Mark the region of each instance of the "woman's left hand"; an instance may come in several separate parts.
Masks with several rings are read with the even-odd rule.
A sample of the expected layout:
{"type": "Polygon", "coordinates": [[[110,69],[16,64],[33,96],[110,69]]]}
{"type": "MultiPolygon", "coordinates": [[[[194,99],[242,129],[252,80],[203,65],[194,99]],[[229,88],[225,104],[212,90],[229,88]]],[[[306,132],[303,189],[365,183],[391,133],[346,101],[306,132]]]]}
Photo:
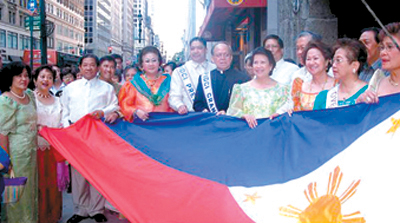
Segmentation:
{"type": "Polygon", "coordinates": [[[258,124],[257,120],[256,120],[255,116],[251,115],[243,115],[242,119],[243,118],[244,118],[248,124],[251,129],[254,129],[258,124]]]}

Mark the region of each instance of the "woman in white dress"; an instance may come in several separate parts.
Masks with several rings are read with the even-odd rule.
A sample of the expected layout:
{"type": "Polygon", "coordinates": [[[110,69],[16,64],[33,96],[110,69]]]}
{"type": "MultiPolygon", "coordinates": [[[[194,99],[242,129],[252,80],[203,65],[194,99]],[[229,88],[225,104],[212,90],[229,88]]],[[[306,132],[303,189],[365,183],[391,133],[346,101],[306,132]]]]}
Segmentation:
{"type": "MultiPolygon", "coordinates": [[[[56,169],[65,170],[65,164],[62,157],[49,144],[46,140],[39,136],[38,137],[38,148],[37,152],[39,193],[39,222],[58,222],[62,215],[62,196],[61,191],[66,188],[66,181],[64,177],[64,185],[57,179],[63,176],[68,176],[57,171],[56,169]]],[[[50,89],[53,85],[56,74],[47,64],[36,69],[33,75],[33,79],[35,86],[35,92],[36,99],[38,120],[37,125],[60,128],[61,112],[61,105],[58,97],[54,97],[50,92],[50,89]]]]}

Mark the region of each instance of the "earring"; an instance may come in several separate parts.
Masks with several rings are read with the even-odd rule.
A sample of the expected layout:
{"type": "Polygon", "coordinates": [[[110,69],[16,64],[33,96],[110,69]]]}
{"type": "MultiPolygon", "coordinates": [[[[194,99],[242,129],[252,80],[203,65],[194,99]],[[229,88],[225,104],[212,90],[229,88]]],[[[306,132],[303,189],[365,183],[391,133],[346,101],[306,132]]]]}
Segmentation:
{"type": "Polygon", "coordinates": [[[353,75],[354,74],[356,73],[356,69],[354,67],[352,71],[353,71],[353,75]]]}

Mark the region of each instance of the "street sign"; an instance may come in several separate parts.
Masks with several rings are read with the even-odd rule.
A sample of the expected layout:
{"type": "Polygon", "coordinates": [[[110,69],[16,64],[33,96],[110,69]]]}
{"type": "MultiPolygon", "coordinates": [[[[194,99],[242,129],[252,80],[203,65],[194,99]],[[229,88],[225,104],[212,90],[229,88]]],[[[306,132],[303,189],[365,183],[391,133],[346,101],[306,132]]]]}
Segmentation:
{"type": "MultiPolygon", "coordinates": [[[[33,30],[36,31],[40,31],[40,16],[34,16],[32,17],[33,23],[33,30]]],[[[25,20],[24,22],[26,30],[29,30],[30,24],[30,16],[26,17],[25,16],[25,20]]]]}
{"type": "Polygon", "coordinates": [[[37,5],[37,0],[29,0],[28,3],[27,8],[33,15],[36,11],[37,13],[38,3],[37,5]]]}

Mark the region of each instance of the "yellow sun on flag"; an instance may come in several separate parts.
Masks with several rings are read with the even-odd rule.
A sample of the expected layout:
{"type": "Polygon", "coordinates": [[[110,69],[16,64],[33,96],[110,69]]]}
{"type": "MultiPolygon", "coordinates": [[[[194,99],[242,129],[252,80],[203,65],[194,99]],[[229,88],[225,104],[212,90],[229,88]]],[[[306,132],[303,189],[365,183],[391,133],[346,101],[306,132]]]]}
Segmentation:
{"type": "Polygon", "coordinates": [[[246,198],[243,202],[250,202],[254,205],[255,205],[256,199],[262,198],[260,197],[262,196],[258,196],[256,191],[253,195],[251,195],[245,194],[246,198]]]}
{"type": "Polygon", "coordinates": [[[280,208],[281,215],[298,219],[298,223],[362,223],[366,222],[363,217],[359,217],[360,213],[359,211],[349,214],[343,215],[341,212],[341,206],[350,198],[355,194],[357,188],[360,183],[360,180],[352,182],[346,190],[340,197],[336,196],[338,190],[343,176],[339,167],[336,167],[333,173],[330,173],[329,177],[328,190],[326,195],[318,196],[317,191],[317,185],[315,182],[309,184],[307,189],[304,192],[305,196],[310,204],[304,211],[291,205],[280,208]]]}
{"type": "Polygon", "coordinates": [[[395,134],[395,133],[400,126],[400,119],[391,118],[392,124],[393,125],[387,132],[387,134],[391,133],[395,134]]]}

